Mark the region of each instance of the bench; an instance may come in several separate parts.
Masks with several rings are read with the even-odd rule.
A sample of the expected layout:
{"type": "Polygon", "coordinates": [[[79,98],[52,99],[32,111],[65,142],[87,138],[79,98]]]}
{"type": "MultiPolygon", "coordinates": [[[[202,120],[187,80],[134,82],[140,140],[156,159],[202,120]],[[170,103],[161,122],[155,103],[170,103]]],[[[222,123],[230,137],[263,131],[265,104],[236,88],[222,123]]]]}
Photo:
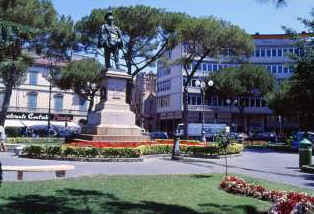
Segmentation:
{"type": "Polygon", "coordinates": [[[2,171],[17,171],[17,180],[23,180],[23,173],[26,172],[44,172],[55,171],[56,175],[56,177],[65,177],[67,169],[68,170],[73,170],[75,167],[71,165],[48,165],[44,166],[2,166],[2,171]]]}

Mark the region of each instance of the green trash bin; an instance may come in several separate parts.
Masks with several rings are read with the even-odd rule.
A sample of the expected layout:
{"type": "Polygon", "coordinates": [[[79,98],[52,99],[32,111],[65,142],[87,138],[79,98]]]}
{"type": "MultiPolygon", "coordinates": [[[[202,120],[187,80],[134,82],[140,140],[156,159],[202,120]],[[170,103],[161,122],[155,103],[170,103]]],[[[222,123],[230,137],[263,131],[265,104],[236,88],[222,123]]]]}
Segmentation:
{"type": "Polygon", "coordinates": [[[312,163],[312,142],[305,138],[300,142],[299,147],[299,168],[300,168],[304,165],[311,165],[312,163]]]}

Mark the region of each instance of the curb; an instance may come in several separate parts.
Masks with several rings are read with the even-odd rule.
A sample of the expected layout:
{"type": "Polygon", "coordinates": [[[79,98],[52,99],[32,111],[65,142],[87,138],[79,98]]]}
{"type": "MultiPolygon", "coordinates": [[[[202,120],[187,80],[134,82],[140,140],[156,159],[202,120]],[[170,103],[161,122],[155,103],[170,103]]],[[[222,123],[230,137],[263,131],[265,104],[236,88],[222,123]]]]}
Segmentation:
{"type": "Polygon", "coordinates": [[[48,160],[65,161],[71,161],[88,162],[143,162],[144,160],[144,158],[143,157],[139,158],[73,158],[52,158],[35,158],[23,156],[19,156],[19,157],[33,159],[44,160],[48,160]]]}
{"type": "Polygon", "coordinates": [[[304,165],[301,167],[301,171],[304,172],[314,174],[314,166],[312,165],[304,165]]]}

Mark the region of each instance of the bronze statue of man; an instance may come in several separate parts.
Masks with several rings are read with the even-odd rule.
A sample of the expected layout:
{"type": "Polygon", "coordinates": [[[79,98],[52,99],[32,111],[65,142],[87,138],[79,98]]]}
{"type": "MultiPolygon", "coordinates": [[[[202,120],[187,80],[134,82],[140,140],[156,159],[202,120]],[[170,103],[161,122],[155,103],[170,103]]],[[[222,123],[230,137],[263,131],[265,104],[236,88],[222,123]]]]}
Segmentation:
{"type": "Polygon", "coordinates": [[[105,24],[102,25],[98,36],[98,48],[104,48],[104,52],[105,64],[106,68],[112,68],[112,66],[110,62],[111,56],[112,55],[114,59],[116,69],[119,69],[119,49],[123,48],[122,34],[119,28],[113,24],[113,16],[112,11],[108,11],[104,18],[105,18],[105,24]]]}

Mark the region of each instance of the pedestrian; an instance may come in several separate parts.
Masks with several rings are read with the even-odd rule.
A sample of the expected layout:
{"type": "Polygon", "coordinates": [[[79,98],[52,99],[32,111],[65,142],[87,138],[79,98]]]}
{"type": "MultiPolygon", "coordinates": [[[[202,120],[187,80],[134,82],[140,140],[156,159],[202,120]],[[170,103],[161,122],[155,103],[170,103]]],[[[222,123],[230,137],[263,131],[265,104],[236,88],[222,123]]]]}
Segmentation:
{"type": "Polygon", "coordinates": [[[4,143],[6,139],[5,130],[3,126],[0,126],[0,150],[1,152],[5,152],[6,151],[4,143]]]}

